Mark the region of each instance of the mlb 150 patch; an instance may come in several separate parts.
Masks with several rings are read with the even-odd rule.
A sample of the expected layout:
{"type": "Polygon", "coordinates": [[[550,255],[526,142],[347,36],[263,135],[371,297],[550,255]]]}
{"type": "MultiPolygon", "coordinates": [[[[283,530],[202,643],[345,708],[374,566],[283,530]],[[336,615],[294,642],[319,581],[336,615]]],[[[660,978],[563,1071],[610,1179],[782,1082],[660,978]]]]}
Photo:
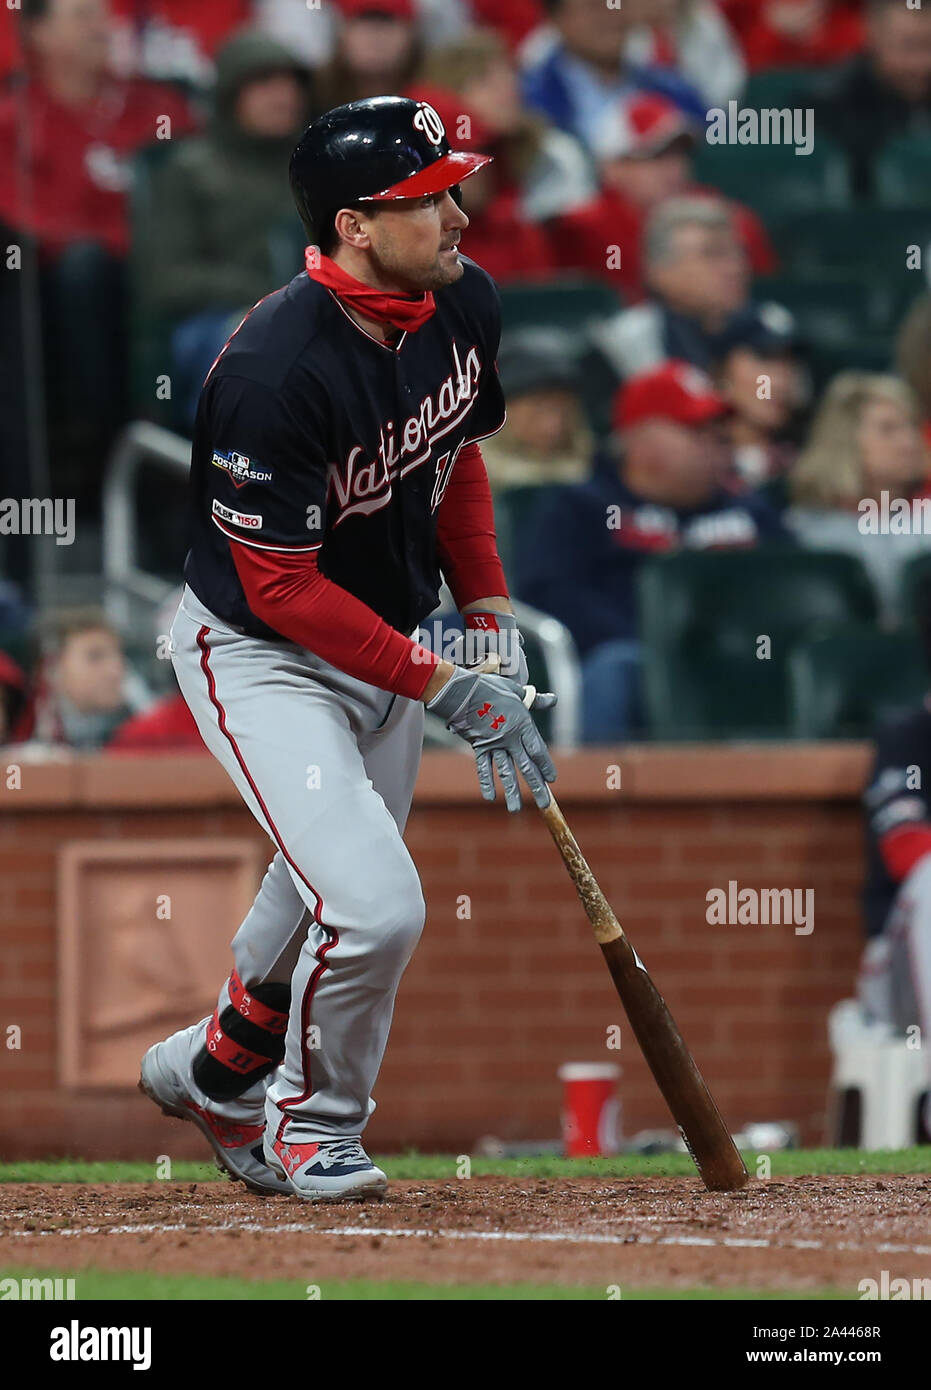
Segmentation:
{"type": "Polygon", "coordinates": [[[241,512],[228,508],[214,498],[212,505],[212,509],[214,516],[230,524],[246,529],[252,530],[261,529],[263,522],[263,517],[259,514],[241,512]]]}

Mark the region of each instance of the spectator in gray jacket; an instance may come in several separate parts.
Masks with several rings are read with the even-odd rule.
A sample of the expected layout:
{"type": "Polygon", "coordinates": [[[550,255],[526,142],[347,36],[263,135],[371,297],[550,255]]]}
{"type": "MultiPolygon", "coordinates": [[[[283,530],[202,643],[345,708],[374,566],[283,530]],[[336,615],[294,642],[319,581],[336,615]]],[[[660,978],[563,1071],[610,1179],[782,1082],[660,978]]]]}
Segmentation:
{"type": "MultiPolygon", "coordinates": [[[[750,300],[750,267],[729,206],[698,195],[669,199],[657,207],[646,224],[643,246],[644,275],[652,298],[609,319],[593,332],[598,345],[622,380],[652,369],[669,360],[685,360],[707,371],[722,357],[742,319],[758,316],[762,308],[750,300]]],[[[788,327],[792,318],[782,306],[767,305],[765,310],[788,327]]]]}
{"type": "Polygon", "coordinates": [[[291,149],[309,117],[308,75],[286,48],[258,32],[244,31],[228,41],[218,56],[213,120],[208,134],[179,143],[153,175],[148,223],[137,231],[136,290],[148,313],[173,322],[173,373],[177,395],[184,394],[190,419],[202,380],[230,333],[252,305],[302,269],[300,227],[293,209],[287,174],[291,149]]]}

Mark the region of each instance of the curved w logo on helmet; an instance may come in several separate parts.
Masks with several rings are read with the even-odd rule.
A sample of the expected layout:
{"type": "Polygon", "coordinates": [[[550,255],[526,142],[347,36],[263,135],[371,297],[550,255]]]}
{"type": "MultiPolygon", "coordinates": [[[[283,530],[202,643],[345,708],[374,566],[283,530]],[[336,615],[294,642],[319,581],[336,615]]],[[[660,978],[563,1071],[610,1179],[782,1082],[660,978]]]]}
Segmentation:
{"type": "Polygon", "coordinates": [[[418,108],[413,118],[413,125],[424,134],[431,143],[438,144],[445,139],[446,132],[441,118],[432,106],[425,102],[418,104],[418,108]]]}

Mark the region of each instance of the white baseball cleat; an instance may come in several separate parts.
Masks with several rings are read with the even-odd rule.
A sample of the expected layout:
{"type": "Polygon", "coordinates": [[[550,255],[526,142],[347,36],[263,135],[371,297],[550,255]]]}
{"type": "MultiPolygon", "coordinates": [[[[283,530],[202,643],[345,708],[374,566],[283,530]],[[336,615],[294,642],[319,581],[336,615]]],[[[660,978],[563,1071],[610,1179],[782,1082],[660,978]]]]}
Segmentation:
{"type": "Polygon", "coordinates": [[[372,1163],[358,1138],[335,1139],[303,1143],[289,1143],[279,1139],[271,1140],[266,1130],[264,1149],[267,1164],[286,1181],[291,1192],[305,1201],[332,1202],[383,1196],[388,1186],[387,1176],[372,1163]]]}
{"type": "Polygon", "coordinates": [[[266,1164],[263,1146],[265,1127],[264,1098],[247,1102],[242,1099],[223,1102],[222,1107],[203,1093],[193,1080],[190,1061],[200,1046],[208,1020],[199,1023],[177,1033],[150,1048],[142,1060],[139,1089],[167,1115],[192,1122],[200,1129],[211,1146],[218,1166],[234,1180],[243,1182],[249,1190],[262,1195],[286,1195],[289,1189],[285,1181],[266,1164]]]}

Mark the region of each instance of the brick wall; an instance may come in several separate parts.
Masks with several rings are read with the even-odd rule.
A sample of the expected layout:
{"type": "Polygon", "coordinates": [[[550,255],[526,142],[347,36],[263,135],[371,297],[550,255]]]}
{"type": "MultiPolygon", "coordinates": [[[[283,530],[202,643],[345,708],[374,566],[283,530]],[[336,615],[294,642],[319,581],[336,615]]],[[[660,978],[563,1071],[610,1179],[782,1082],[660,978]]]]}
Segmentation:
{"type": "MultiPolygon", "coordinates": [[[[863,863],[857,793],[865,775],[867,750],[858,745],[762,748],[645,748],[586,752],[560,758],[560,803],[591,866],[672,1010],[730,1125],[754,1119],[793,1119],[808,1143],[822,1139],[829,1062],[824,1022],[830,1005],[850,992],[861,942],[858,898],[863,863]],[[811,936],[796,935],[791,926],[708,926],[705,893],[731,880],[746,888],[813,888],[816,920],[811,936]]],[[[429,911],[425,936],[402,984],[369,1136],[374,1147],[467,1150],[481,1134],[524,1140],[558,1135],[560,1103],[556,1069],[564,1060],[612,1060],[621,1063],[624,1130],[669,1125],[668,1114],[638,1051],[571,883],[542,822],[531,808],[516,818],[480,802],[469,757],[443,753],[426,756],[407,839],[423,878],[429,911]],[[621,1025],[621,1053],[606,1052],[606,1029],[621,1025]]],[[[58,1085],[56,1049],[56,855],[69,841],[262,836],[210,759],[136,757],[23,768],[23,788],[0,792],[0,1156],[199,1154],[198,1137],[162,1119],[131,1090],[91,1095],[64,1092],[58,1085]],[[21,1051],[7,1050],[4,1031],[12,1023],[24,1030],[21,1051]]]]}

